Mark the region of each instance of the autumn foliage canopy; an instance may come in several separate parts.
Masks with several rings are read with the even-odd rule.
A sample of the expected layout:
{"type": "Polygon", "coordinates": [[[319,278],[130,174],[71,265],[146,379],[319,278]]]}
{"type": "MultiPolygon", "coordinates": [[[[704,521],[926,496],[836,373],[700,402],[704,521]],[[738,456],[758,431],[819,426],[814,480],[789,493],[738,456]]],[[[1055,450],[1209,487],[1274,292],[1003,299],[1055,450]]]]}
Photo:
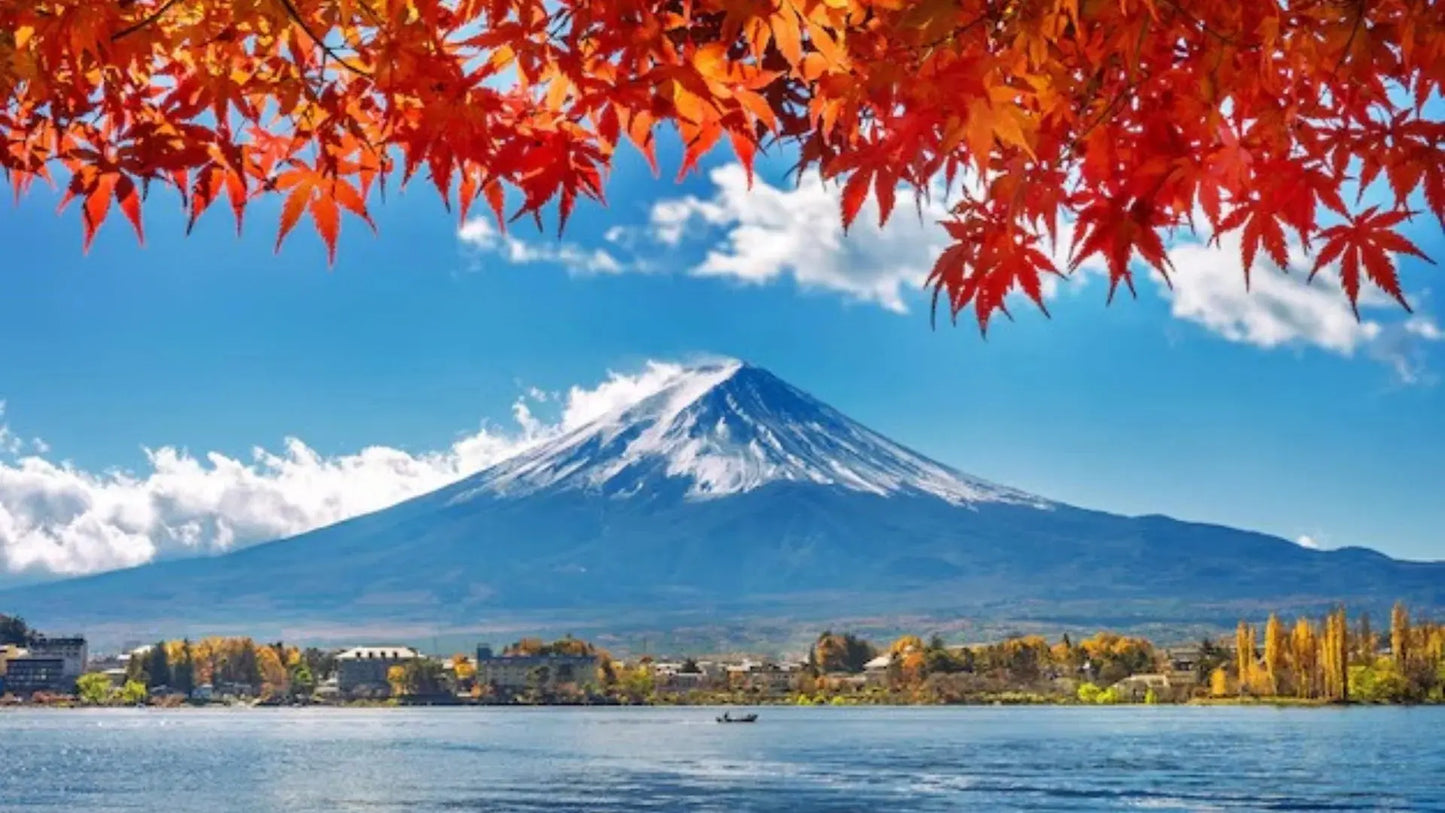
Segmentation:
{"type": "Polygon", "coordinates": [[[1106,261],[1112,286],[1133,286],[1132,259],[1170,273],[1164,240],[1171,229],[1196,227],[1215,236],[1241,229],[1245,268],[1265,259],[1285,269],[1288,233],[1316,252],[1316,268],[1337,264],[1345,293],[1356,301],[1366,280],[1404,302],[1392,254],[1420,254],[1397,230],[1419,205],[1445,220],[1445,124],[1431,116],[1445,87],[1445,4],[1434,0],[0,0],[0,160],[19,195],[41,177],[62,185],[79,205],[86,245],[114,207],[140,232],[146,191],[161,184],[178,191],[190,223],[222,200],[238,221],[258,195],[284,197],[277,245],[306,216],[333,254],[343,212],[363,221],[390,177],[423,173],[463,213],[480,200],[503,221],[555,208],[563,224],[580,196],[602,200],[607,169],[621,142],[630,141],[655,163],[654,138],[673,127],[684,141],[683,173],[724,139],[749,168],[760,148],[798,157],[798,167],[842,184],[842,220],[850,224],[871,195],[888,219],[899,190],[922,196],[948,185],[952,244],[939,259],[929,283],[954,316],[971,305],[982,327],[1018,289],[1042,306],[1042,276],[1059,272],[1044,241],[1073,222],[1072,265],[1094,256],[1106,261]],[[1366,207],[1352,193],[1380,178],[1388,183],[1387,205],[1366,207]]]}

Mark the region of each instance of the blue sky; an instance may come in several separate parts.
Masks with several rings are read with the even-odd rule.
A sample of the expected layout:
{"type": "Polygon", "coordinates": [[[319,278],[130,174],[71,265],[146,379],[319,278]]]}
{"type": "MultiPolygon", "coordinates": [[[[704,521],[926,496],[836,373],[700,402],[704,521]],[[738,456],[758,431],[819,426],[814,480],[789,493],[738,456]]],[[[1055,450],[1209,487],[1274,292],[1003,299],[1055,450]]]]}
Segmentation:
{"type": "MultiPolygon", "coordinates": [[[[118,217],[105,224],[89,256],[82,255],[78,212],[55,215],[56,196],[39,189],[0,220],[9,271],[0,306],[0,426],[0,543],[9,547],[0,567],[34,576],[134,563],[157,553],[140,542],[159,525],[190,546],[223,547],[374,506],[364,501],[336,507],[345,472],[364,469],[373,503],[467,467],[453,458],[406,487],[390,483],[479,433],[503,443],[515,431],[514,406],[530,389],[563,396],[527,401],[527,420],[552,421],[568,390],[661,361],[729,354],[759,364],[901,442],[971,473],[1075,504],[1125,513],[1161,513],[1261,530],[1330,547],[1365,544],[1403,557],[1445,559],[1445,507],[1437,495],[1445,449],[1445,343],[1436,324],[1438,269],[1411,260],[1401,267],[1419,317],[1373,302],[1358,325],[1326,281],[1306,290],[1295,277],[1275,275],[1244,295],[1235,251],[1176,245],[1181,284],[1172,296],[1144,283],[1139,299],[1105,306],[1105,286],[1088,273],[1054,292],[1051,321],[1022,303],[982,341],[972,323],[932,330],[917,279],[941,235],[900,208],[903,223],[883,232],[866,227],[840,242],[828,192],[811,183],[796,192],[781,180],[782,161],[765,162],[755,197],[740,198],[730,154],[718,153],[686,181],[651,174],[634,154],[624,155],[610,182],[610,207],[583,206],[561,241],[520,223],[506,239],[483,224],[462,230],[424,182],[376,207],[379,236],[347,220],[334,269],[305,223],[275,255],[276,201],[254,204],[242,238],[218,207],[186,238],[178,209],[163,195],[149,203],[144,248],[118,217]],[[325,504],[321,513],[288,503],[299,488],[325,504]],[[194,501],[185,524],[151,516],[194,501]],[[356,455],[370,445],[388,450],[378,469],[356,455]],[[86,555],[119,539],[132,546],[114,555],[86,555]],[[252,458],[255,446],[277,455],[270,468],[252,458]]],[[[1419,219],[1409,234],[1429,255],[1445,258],[1445,238],[1434,220],[1419,219]]]]}

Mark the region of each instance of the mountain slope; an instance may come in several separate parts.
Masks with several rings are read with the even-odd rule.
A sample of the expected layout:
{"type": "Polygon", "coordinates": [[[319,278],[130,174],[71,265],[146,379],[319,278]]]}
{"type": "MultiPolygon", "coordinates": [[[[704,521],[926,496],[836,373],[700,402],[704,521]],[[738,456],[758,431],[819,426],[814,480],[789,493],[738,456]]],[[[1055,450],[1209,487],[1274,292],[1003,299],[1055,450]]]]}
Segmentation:
{"type": "Polygon", "coordinates": [[[1074,508],[969,476],[901,447],[757,367],[728,362],[685,370],[637,400],[451,486],[368,516],[220,557],[176,561],[0,594],[0,605],[53,628],[117,623],[203,630],[222,624],[292,630],[375,624],[444,627],[542,617],[603,628],[641,619],[663,624],[719,619],[833,618],[912,613],[1072,619],[1084,623],[1125,615],[1137,621],[1227,617],[1252,604],[1313,609],[1335,599],[1375,602],[1404,598],[1423,606],[1445,606],[1445,564],[1399,562],[1366,550],[1320,552],[1260,534],[1157,517],[1128,518],[1074,508]]]}

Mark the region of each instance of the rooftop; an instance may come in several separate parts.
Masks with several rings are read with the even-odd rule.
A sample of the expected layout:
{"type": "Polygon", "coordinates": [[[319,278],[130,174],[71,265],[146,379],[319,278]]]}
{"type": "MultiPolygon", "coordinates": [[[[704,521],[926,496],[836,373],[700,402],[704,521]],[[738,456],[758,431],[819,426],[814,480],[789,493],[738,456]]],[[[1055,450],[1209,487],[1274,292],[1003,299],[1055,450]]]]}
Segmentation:
{"type": "Polygon", "coordinates": [[[479,666],[485,664],[500,664],[521,665],[526,664],[571,663],[594,662],[599,659],[596,655],[495,655],[491,657],[479,658],[477,662],[479,666]]]}
{"type": "Polygon", "coordinates": [[[357,647],[346,650],[337,655],[337,660],[402,660],[415,659],[421,657],[417,651],[409,647],[395,646],[375,646],[373,647],[357,647]]]}
{"type": "Polygon", "coordinates": [[[891,665],[892,659],[892,655],[885,653],[867,662],[864,666],[865,670],[877,670],[886,669],[891,665]]]}

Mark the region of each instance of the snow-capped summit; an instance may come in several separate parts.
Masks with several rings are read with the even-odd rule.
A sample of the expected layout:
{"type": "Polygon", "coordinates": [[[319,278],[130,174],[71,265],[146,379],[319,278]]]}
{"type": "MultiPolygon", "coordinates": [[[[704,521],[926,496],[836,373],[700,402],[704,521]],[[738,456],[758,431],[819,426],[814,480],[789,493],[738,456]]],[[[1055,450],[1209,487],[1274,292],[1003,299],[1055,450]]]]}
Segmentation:
{"type": "MultiPolygon", "coordinates": [[[[565,431],[465,480],[372,514],[219,557],[171,561],[0,594],[0,606],[59,628],[107,629],[119,638],[163,628],[199,636],[245,619],[248,634],[291,637],[300,629],[382,638],[413,637],[422,629],[471,629],[481,619],[494,630],[554,631],[711,630],[758,622],[758,630],[817,629],[848,619],[926,615],[1010,620],[1071,619],[1082,625],[1226,619],[1258,607],[1314,612],[1332,600],[1377,610],[1398,597],[1421,608],[1445,608],[1445,563],[1398,562],[1368,550],[1315,551],[1281,538],[1159,516],[1125,517],[1051,502],[970,477],[891,442],[763,370],[734,361],[686,368],[658,365],[563,413],[565,431]]],[[[750,633],[736,642],[744,649],[758,642],[750,633]]]]}
{"type": "Polygon", "coordinates": [[[778,482],[809,483],[880,495],[931,495],[956,504],[1003,502],[1048,506],[1045,500],[960,473],[890,441],[762,369],[732,359],[681,369],[662,380],[657,388],[577,428],[487,470],[461,484],[452,502],[463,502],[479,496],[518,497],[545,491],[577,490],[617,497],[663,493],[681,487],[688,499],[706,499],[747,492],[778,482]]]}

